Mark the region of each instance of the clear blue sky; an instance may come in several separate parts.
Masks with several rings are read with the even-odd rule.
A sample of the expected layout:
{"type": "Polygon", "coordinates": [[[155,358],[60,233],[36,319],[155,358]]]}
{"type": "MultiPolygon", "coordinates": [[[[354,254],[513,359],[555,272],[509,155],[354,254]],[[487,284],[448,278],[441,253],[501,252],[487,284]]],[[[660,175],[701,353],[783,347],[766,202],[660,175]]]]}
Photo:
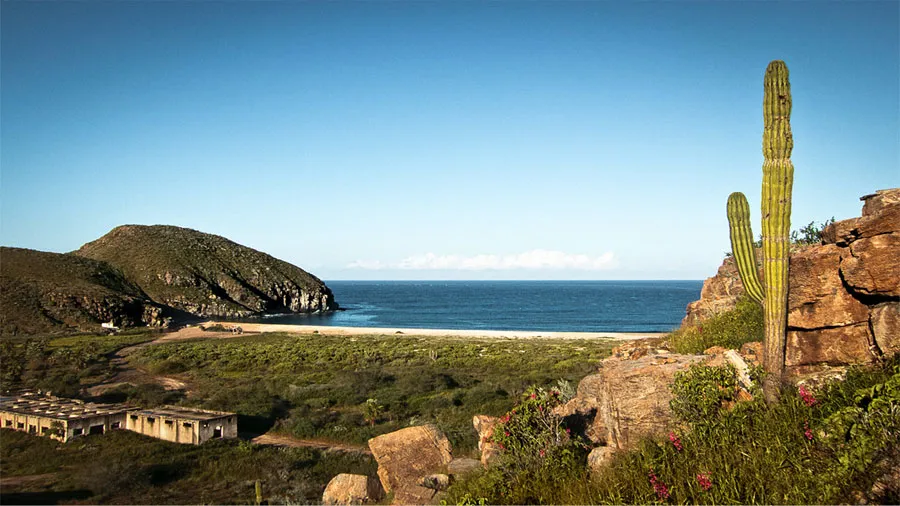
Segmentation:
{"type": "Polygon", "coordinates": [[[763,72],[770,59],[785,59],[791,71],[795,168],[793,225],[859,215],[862,195],[900,183],[900,2],[415,2],[3,2],[2,8],[2,150],[0,156],[0,238],[3,245],[67,252],[121,224],[171,224],[222,235],[296,264],[326,279],[701,279],[712,275],[729,247],[725,203],[732,190],[747,193],[759,233],[763,72]]]}

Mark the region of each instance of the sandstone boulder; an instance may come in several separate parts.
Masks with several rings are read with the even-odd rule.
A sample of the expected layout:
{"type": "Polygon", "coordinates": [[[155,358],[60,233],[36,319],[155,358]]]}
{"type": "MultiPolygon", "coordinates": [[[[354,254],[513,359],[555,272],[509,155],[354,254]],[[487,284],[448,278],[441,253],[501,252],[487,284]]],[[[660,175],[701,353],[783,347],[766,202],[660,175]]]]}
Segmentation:
{"type": "Polygon", "coordinates": [[[454,458],[447,467],[448,472],[451,476],[458,477],[466,474],[482,467],[482,463],[478,460],[470,458],[454,458]]]}
{"type": "Polygon", "coordinates": [[[785,363],[788,367],[818,364],[833,365],[862,364],[870,362],[873,357],[869,348],[868,323],[865,322],[841,327],[806,330],[789,329],[787,333],[787,341],[785,363]]]}
{"type": "Polygon", "coordinates": [[[363,475],[347,474],[337,474],[327,485],[323,494],[322,502],[326,505],[354,505],[374,503],[380,500],[383,496],[383,490],[378,480],[363,475]]]}
{"type": "Polygon", "coordinates": [[[671,411],[669,405],[672,398],[670,387],[676,373],[706,358],[701,355],[690,355],[651,353],[633,360],[614,357],[604,360],[598,373],[584,378],[580,384],[575,398],[565,405],[561,414],[569,416],[594,412],[594,419],[589,421],[585,435],[595,443],[604,444],[613,449],[630,449],[641,437],[665,434],[671,422],[671,411]]]}
{"type": "Polygon", "coordinates": [[[394,491],[394,496],[391,505],[428,505],[436,502],[435,497],[438,491],[418,485],[406,485],[394,491]]]}
{"type": "Polygon", "coordinates": [[[426,476],[420,479],[417,485],[437,491],[446,490],[450,484],[450,477],[448,474],[437,473],[426,476]]]}
{"type": "Polygon", "coordinates": [[[790,286],[788,302],[788,326],[793,328],[810,329],[857,324],[868,319],[868,308],[847,292],[843,285],[840,274],[842,248],[834,245],[824,245],[802,249],[790,257],[790,286]]]}
{"type": "Polygon", "coordinates": [[[608,466],[616,451],[614,448],[607,446],[600,446],[595,448],[588,454],[587,461],[589,470],[593,473],[595,473],[608,466]]]}
{"type": "Polygon", "coordinates": [[[875,306],[871,309],[869,322],[875,342],[881,351],[887,355],[892,355],[900,352],[900,302],[890,302],[875,306]]]}
{"type": "Polygon", "coordinates": [[[394,501],[400,500],[405,504],[425,504],[432,499],[435,491],[417,485],[422,478],[429,475],[443,472],[452,459],[451,447],[449,441],[443,433],[433,425],[409,427],[368,440],[369,447],[378,465],[378,476],[386,492],[395,492],[394,501]]]}
{"type": "MultiPolygon", "coordinates": [[[[849,287],[856,293],[868,296],[900,297],[900,231],[896,233],[887,233],[857,240],[844,249],[841,256],[840,272],[849,287]]],[[[896,228],[900,230],[900,222],[896,228]]]]}
{"type": "Polygon", "coordinates": [[[701,290],[701,295],[699,300],[689,303],[682,325],[696,324],[717,314],[734,308],[739,297],[745,292],[733,258],[728,256],[719,268],[716,275],[705,280],[701,290]]]}
{"type": "Polygon", "coordinates": [[[860,198],[864,203],[861,216],[865,217],[873,215],[877,215],[881,213],[885,206],[894,205],[900,205],[900,188],[877,190],[876,193],[864,196],[860,198]]]}

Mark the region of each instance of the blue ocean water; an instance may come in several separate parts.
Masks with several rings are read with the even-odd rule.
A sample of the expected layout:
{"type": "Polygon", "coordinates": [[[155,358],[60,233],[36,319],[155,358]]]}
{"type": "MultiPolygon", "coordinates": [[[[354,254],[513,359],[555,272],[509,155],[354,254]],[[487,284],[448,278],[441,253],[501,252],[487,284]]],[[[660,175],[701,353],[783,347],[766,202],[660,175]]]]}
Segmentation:
{"type": "Polygon", "coordinates": [[[686,304],[699,298],[702,281],[326,281],[339,305],[346,310],[324,315],[288,315],[267,317],[265,322],[357,327],[396,327],[450,329],[563,331],[578,332],[665,332],[676,328],[685,314],[686,304]]]}

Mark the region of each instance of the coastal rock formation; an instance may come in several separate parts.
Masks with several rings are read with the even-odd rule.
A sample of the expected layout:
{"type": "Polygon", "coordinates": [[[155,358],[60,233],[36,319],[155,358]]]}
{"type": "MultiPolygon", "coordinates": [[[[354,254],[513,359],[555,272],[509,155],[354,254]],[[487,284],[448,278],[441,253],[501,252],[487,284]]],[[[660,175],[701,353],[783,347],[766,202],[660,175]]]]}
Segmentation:
{"type": "Polygon", "coordinates": [[[138,286],[131,282],[118,270],[103,262],[71,255],[37,251],[27,249],[2,247],[0,251],[0,335],[20,335],[64,331],[100,331],[100,323],[109,322],[120,327],[139,325],[167,326],[172,313],[149,299],[138,286]]]}
{"type": "MultiPolygon", "coordinates": [[[[790,280],[786,361],[789,373],[809,372],[819,367],[866,363],[885,353],[896,353],[900,347],[900,269],[900,194],[900,187],[861,197],[864,203],[861,217],[836,222],[823,229],[821,244],[799,248],[790,257],[790,280]]],[[[732,259],[727,258],[715,276],[705,281],[700,299],[688,305],[684,325],[696,324],[717,313],[733,308],[743,288],[732,259]]]]}
{"type": "Polygon", "coordinates": [[[739,297],[744,294],[743,286],[733,257],[728,257],[719,268],[716,275],[705,280],[701,290],[701,295],[699,300],[689,303],[682,325],[688,325],[697,323],[720,313],[734,308],[739,297]]]}
{"type": "Polygon", "coordinates": [[[383,497],[383,490],[378,480],[367,476],[343,473],[335,476],[327,485],[323,494],[322,503],[326,505],[357,505],[375,503],[383,497]]]}
{"type": "Polygon", "coordinates": [[[435,496],[436,490],[419,485],[422,479],[432,474],[443,473],[452,460],[451,444],[442,432],[432,425],[410,427],[374,438],[369,440],[368,445],[378,465],[377,473],[385,492],[394,492],[394,504],[429,504],[435,496]]]}
{"type": "Polygon", "coordinates": [[[708,358],[702,355],[680,355],[646,345],[639,352],[637,347],[622,350],[601,362],[600,370],[595,374],[587,376],[579,383],[576,396],[567,403],[559,408],[557,412],[573,425],[583,427],[584,435],[593,442],[617,450],[628,450],[643,437],[664,434],[671,424],[672,415],[669,404],[672,399],[671,386],[676,373],[708,358]]]}
{"type": "Polygon", "coordinates": [[[337,309],[332,293],[322,281],[302,269],[258,251],[235,243],[222,237],[173,226],[154,226],[124,225],[116,228],[101,238],[86,244],[73,253],[79,256],[107,262],[119,270],[155,302],[178,309],[199,317],[244,317],[269,313],[302,313],[326,311],[337,309]]]}

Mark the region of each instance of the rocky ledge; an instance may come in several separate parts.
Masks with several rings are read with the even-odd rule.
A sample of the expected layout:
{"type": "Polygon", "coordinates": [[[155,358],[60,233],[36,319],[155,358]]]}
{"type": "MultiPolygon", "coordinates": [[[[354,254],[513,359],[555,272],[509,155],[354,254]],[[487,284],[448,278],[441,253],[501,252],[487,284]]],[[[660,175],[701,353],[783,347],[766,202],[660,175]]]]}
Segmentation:
{"type": "MultiPolygon", "coordinates": [[[[800,373],[827,366],[868,363],[885,354],[900,352],[900,228],[900,188],[879,191],[860,198],[864,202],[862,216],[833,223],[823,231],[821,244],[801,248],[791,253],[790,268],[786,365],[789,372],[800,373]]],[[[700,300],[689,303],[683,325],[696,324],[715,314],[733,308],[744,290],[732,258],[727,258],[716,274],[704,282],[700,300]]]]}

